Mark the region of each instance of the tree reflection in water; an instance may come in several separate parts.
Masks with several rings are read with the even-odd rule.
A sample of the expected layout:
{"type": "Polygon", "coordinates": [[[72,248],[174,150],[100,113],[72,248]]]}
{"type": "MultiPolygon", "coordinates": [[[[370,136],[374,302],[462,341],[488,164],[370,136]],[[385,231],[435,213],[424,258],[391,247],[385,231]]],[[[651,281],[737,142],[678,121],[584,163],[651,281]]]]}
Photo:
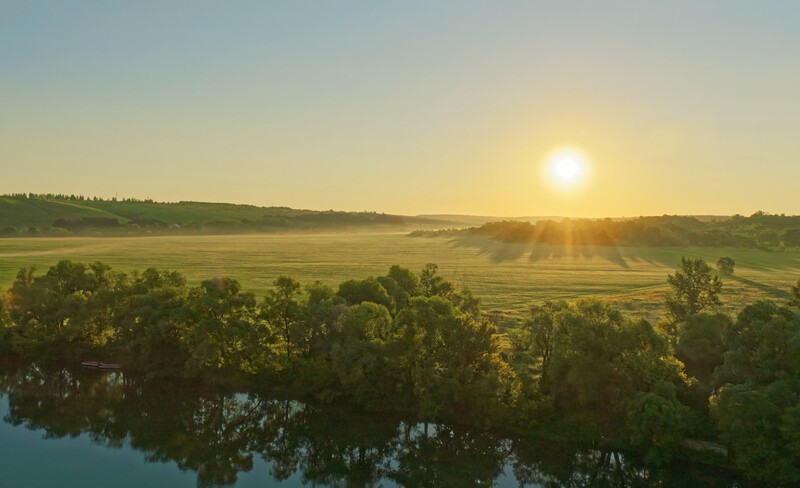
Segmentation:
{"type": "Polygon", "coordinates": [[[174,462],[182,470],[195,471],[198,487],[234,485],[240,473],[252,470],[255,455],[270,464],[270,475],[276,480],[284,480],[297,473],[307,485],[370,487],[389,481],[402,486],[491,486],[508,466],[520,486],[587,487],[684,486],[692,480],[707,486],[731,486],[719,473],[686,469],[657,471],[642,469],[627,462],[617,453],[572,449],[550,443],[506,439],[494,433],[458,427],[411,422],[396,417],[362,414],[340,406],[320,406],[289,400],[221,391],[195,386],[146,381],[116,372],[104,373],[90,370],[48,369],[34,365],[23,368],[6,368],[0,375],[0,391],[8,396],[9,410],[4,420],[13,425],[46,432],[45,438],[75,437],[85,433],[97,444],[117,449],[126,445],[143,452],[146,462],[174,462]]]}

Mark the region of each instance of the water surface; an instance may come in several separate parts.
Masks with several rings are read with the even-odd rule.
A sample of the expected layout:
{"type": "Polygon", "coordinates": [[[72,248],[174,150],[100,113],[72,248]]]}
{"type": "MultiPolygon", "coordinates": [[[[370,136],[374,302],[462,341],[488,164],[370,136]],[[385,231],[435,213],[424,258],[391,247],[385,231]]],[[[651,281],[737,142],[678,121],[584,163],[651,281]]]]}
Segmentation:
{"type": "Polygon", "coordinates": [[[0,370],[0,455],[4,487],[82,487],[89,486],[144,487],[234,486],[239,487],[360,486],[495,486],[500,487],[555,486],[731,486],[720,474],[701,468],[682,467],[668,472],[643,469],[612,453],[509,438],[495,433],[455,426],[427,424],[385,415],[368,415],[343,407],[320,406],[288,400],[175,384],[151,383],[119,374],[80,369],[49,369],[33,366],[0,370]]]}

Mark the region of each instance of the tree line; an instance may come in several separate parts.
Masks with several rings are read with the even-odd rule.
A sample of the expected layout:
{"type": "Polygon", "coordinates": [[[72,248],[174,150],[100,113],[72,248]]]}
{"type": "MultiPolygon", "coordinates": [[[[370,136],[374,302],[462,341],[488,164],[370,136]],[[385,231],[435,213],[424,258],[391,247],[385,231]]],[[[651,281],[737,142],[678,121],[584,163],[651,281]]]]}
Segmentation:
{"type": "Polygon", "coordinates": [[[255,232],[273,232],[277,230],[298,230],[382,226],[404,226],[426,220],[374,212],[351,212],[328,210],[304,210],[285,207],[260,207],[249,205],[195,202],[157,202],[150,199],[89,197],[61,194],[31,194],[0,194],[0,237],[90,235],[183,234],[255,232]]]}
{"type": "Polygon", "coordinates": [[[617,246],[695,246],[756,248],[766,250],[778,250],[790,246],[800,246],[800,216],[773,215],[760,211],[748,217],[737,215],[727,218],[712,218],[704,220],[689,216],[660,216],[625,219],[565,219],[561,221],[543,220],[535,223],[515,221],[491,222],[478,227],[459,230],[452,229],[436,231],[415,231],[412,236],[435,236],[440,235],[463,236],[485,236],[502,242],[531,244],[617,246]]]}
{"type": "Polygon", "coordinates": [[[103,197],[93,196],[86,196],[79,194],[49,193],[35,193],[30,192],[26,193],[12,193],[0,194],[0,197],[5,197],[15,199],[27,199],[48,200],[63,201],[86,202],[90,201],[97,202],[116,202],[118,201],[132,203],[155,203],[154,200],[149,198],[143,199],[132,197],[123,198],[118,200],[116,196],[104,199],[103,197]]]}
{"type": "Polygon", "coordinates": [[[701,259],[683,259],[675,273],[668,276],[665,318],[658,324],[626,318],[619,310],[601,301],[547,302],[532,306],[526,320],[503,341],[473,295],[441,276],[433,263],[418,272],[393,265],[384,276],[345,281],[336,288],[317,282],[303,286],[289,276],[280,276],[263,298],[243,290],[234,278],[215,278],[191,287],[178,272],[151,269],[125,274],[100,263],[84,264],[63,260],[40,275],[34,268],[21,269],[0,307],[0,351],[5,356],[58,364],[75,364],[84,359],[121,363],[128,374],[148,380],[172,379],[282,393],[320,403],[346,403],[367,411],[396,412],[422,419],[512,431],[538,437],[562,438],[622,450],[650,465],[666,464],[697,455],[696,446],[719,442],[729,453],[726,463],[754,479],[784,485],[800,481],[800,335],[800,281],[790,303],[758,302],[745,305],[735,318],[716,312],[723,283],[701,259]]]}

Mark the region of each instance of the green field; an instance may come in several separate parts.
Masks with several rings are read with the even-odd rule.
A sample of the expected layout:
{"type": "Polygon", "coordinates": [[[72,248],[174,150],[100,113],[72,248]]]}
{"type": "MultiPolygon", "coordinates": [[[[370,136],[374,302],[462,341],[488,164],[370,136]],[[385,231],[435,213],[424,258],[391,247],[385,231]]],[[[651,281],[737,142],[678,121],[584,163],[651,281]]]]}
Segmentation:
{"type": "Polygon", "coordinates": [[[181,271],[194,284],[203,279],[220,276],[235,277],[248,289],[262,295],[278,275],[287,274],[304,283],[316,280],[335,285],[347,279],[385,274],[391,264],[398,264],[418,271],[427,262],[437,263],[445,277],[472,290],[482,301],[485,310],[497,312],[500,317],[516,317],[533,303],[549,299],[576,299],[582,297],[596,297],[613,301],[632,314],[658,320],[662,312],[667,274],[672,272],[682,256],[703,258],[712,263],[722,256],[731,256],[737,261],[735,276],[725,278],[722,299],[726,310],[734,311],[744,303],[760,298],[786,298],[789,287],[800,278],[800,254],[797,250],[774,252],[745,249],[694,248],[588,247],[571,248],[500,243],[486,238],[412,238],[402,234],[350,234],[138,237],[114,238],[26,238],[0,239],[0,285],[7,288],[21,267],[34,265],[41,271],[63,258],[84,262],[101,261],[123,271],[153,267],[181,271]]]}

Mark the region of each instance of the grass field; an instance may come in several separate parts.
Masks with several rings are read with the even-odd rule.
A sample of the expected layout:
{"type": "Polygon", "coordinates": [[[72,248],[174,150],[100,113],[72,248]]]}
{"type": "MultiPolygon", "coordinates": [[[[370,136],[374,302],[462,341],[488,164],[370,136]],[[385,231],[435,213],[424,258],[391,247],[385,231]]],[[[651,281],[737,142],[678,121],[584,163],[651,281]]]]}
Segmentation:
{"type": "Polygon", "coordinates": [[[746,249],[697,248],[591,247],[572,248],[507,244],[483,238],[413,238],[400,234],[351,234],[346,234],[96,238],[24,238],[0,239],[0,285],[7,288],[21,267],[35,265],[41,272],[63,258],[84,262],[101,261],[123,271],[153,267],[181,271],[193,285],[206,278],[228,276],[238,279],[246,289],[261,295],[278,275],[287,274],[304,283],[319,280],[334,286],[347,279],[385,274],[391,264],[398,264],[418,271],[427,262],[437,263],[445,277],[472,290],[481,300],[486,311],[495,311],[504,323],[512,321],[531,304],[549,299],[575,299],[583,297],[596,297],[614,302],[632,315],[657,320],[662,314],[667,274],[673,272],[681,256],[701,257],[713,264],[720,256],[730,256],[736,260],[736,275],[725,278],[722,298],[725,310],[735,311],[744,303],[760,298],[786,298],[789,287],[800,278],[800,251],[769,252],[746,249]]]}

